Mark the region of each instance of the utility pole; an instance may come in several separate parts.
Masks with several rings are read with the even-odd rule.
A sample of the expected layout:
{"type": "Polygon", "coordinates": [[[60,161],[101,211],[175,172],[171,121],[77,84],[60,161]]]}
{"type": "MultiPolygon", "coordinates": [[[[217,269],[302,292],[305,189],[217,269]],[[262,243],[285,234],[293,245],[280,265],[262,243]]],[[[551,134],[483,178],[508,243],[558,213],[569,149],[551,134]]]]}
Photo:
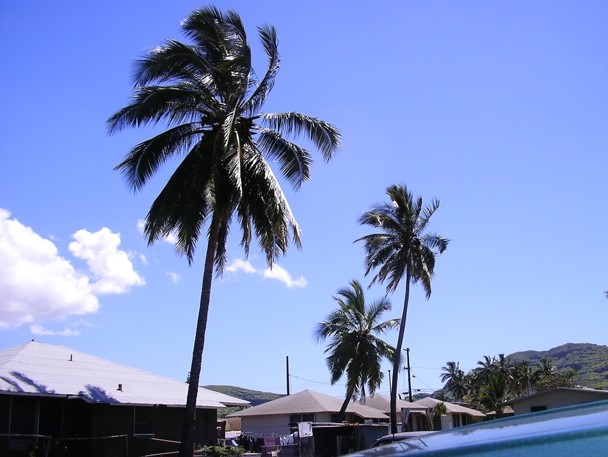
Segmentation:
{"type": "Polygon", "coordinates": [[[290,385],[289,366],[289,358],[290,357],[286,356],[286,391],[287,395],[290,395],[290,385]]]}
{"type": "Polygon", "coordinates": [[[406,353],[407,367],[406,367],[408,374],[408,384],[409,402],[413,402],[412,392],[411,383],[411,375],[410,360],[409,356],[410,352],[410,348],[405,349],[406,353]]]}

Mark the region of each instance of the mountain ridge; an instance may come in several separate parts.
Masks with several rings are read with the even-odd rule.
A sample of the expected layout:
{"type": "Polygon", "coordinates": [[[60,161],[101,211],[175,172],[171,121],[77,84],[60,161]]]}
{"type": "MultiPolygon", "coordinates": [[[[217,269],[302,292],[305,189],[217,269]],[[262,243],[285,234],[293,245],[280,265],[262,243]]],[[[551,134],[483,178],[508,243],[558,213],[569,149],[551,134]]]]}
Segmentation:
{"type": "Polygon", "coordinates": [[[608,346],[589,343],[565,343],[565,344],[543,351],[531,350],[516,352],[507,356],[514,361],[526,361],[532,363],[536,363],[544,358],[551,359],[553,365],[558,373],[564,373],[570,370],[574,370],[576,374],[573,379],[575,383],[583,387],[599,389],[608,389],[608,346]]]}

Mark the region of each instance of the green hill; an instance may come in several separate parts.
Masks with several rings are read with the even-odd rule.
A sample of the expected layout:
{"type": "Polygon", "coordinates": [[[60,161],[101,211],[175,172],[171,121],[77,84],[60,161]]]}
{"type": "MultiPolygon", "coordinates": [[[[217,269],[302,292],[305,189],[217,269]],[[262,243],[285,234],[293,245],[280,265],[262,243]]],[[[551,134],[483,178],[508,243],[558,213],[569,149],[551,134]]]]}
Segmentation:
{"type": "Polygon", "coordinates": [[[577,374],[574,378],[575,383],[582,386],[599,389],[608,389],[608,346],[586,343],[568,343],[545,351],[537,351],[531,350],[514,353],[508,356],[515,361],[527,361],[531,363],[537,362],[543,358],[550,358],[558,373],[564,373],[570,369],[574,370],[577,374]]]}
{"type": "MultiPolygon", "coordinates": [[[[285,395],[261,391],[257,391],[235,386],[221,385],[208,385],[203,387],[211,390],[229,395],[240,399],[247,400],[251,403],[251,406],[256,406],[283,396],[285,395]]],[[[238,410],[240,408],[234,407],[224,408],[218,410],[218,417],[222,418],[229,414],[238,410]]]]}

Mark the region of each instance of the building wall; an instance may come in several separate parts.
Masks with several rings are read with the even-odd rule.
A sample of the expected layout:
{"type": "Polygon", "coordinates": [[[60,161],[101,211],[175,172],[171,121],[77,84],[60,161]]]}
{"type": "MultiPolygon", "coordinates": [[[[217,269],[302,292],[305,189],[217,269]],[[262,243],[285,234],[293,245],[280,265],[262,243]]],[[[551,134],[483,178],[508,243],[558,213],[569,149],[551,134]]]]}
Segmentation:
{"type": "Polygon", "coordinates": [[[544,409],[550,409],[603,400],[608,399],[608,392],[604,395],[600,394],[596,391],[577,390],[559,390],[543,393],[527,398],[523,398],[513,402],[513,409],[515,415],[533,412],[544,409]]]}
{"type": "Polygon", "coordinates": [[[248,434],[258,434],[262,435],[269,434],[290,434],[290,427],[289,425],[290,415],[265,415],[263,416],[245,416],[241,418],[241,424],[242,432],[248,434]]]}
{"type": "MultiPolygon", "coordinates": [[[[0,435],[15,434],[44,435],[53,437],[50,455],[85,457],[139,455],[178,450],[185,408],[154,406],[135,407],[130,405],[90,404],[79,399],[55,398],[46,396],[0,395],[0,435]],[[148,419],[142,426],[151,433],[135,436],[137,413],[143,409],[145,414],[140,415],[137,427],[142,430],[141,417],[148,419]],[[19,407],[27,407],[27,411],[20,411],[19,407]],[[168,443],[164,441],[174,441],[177,443],[168,443]]],[[[195,443],[204,444],[216,443],[217,410],[213,409],[197,409],[197,415],[195,443]]],[[[28,448],[35,443],[36,439],[29,437],[0,437],[0,456],[29,456],[28,448]]]]}

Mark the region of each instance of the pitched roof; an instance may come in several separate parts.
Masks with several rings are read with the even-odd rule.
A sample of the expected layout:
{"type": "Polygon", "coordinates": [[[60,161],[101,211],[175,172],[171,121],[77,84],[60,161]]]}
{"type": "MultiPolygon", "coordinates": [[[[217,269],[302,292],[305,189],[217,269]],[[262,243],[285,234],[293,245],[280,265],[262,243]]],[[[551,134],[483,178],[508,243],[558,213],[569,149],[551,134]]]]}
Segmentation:
{"type": "MultiPolygon", "coordinates": [[[[331,413],[338,413],[344,400],[308,390],[305,390],[298,393],[281,397],[254,407],[250,408],[230,414],[228,417],[236,417],[270,415],[275,415],[298,414],[328,412],[331,413]]],[[[376,409],[354,402],[350,402],[347,408],[347,412],[352,413],[364,419],[388,419],[388,417],[380,411],[376,409]]]]}
{"type": "MultiPolygon", "coordinates": [[[[370,397],[366,397],[364,401],[359,403],[366,406],[374,408],[379,410],[386,414],[390,413],[390,395],[376,394],[370,397]]],[[[401,411],[401,409],[410,409],[411,411],[418,410],[425,410],[429,408],[405,400],[397,399],[397,411],[401,411]]]]}
{"type": "Polygon", "coordinates": [[[563,392],[567,392],[582,393],[591,397],[597,397],[597,400],[608,399],[608,390],[595,389],[584,387],[559,387],[552,389],[548,390],[534,393],[527,396],[516,398],[511,400],[504,403],[510,405],[528,400],[532,398],[559,395],[563,392]]]}
{"type": "Polygon", "coordinates": [[[446,408],[447,413],[466,414],[476,417],[485,417],[486,415],[479,411],[459,405],[452,403],[438,400],[430,397],[428,397],[415,401],[414,404],[415,404],[427,407],[434,408],[438,404],[443,402],[446,408]]]}
{"type": "MultiPolygon", "coordinates": [[[[92,403],[181,406],[185,405],[188,385],[187,383],[152,374],[62,346],[30,341],[24,345],[0,351],[0,393],[18,393],[52,396],[77,397],[92,403]]],[[[197,406],[201,408],[220,408],[231,405],[247,406],[250,402],[199,387],[197,406]]]]}

